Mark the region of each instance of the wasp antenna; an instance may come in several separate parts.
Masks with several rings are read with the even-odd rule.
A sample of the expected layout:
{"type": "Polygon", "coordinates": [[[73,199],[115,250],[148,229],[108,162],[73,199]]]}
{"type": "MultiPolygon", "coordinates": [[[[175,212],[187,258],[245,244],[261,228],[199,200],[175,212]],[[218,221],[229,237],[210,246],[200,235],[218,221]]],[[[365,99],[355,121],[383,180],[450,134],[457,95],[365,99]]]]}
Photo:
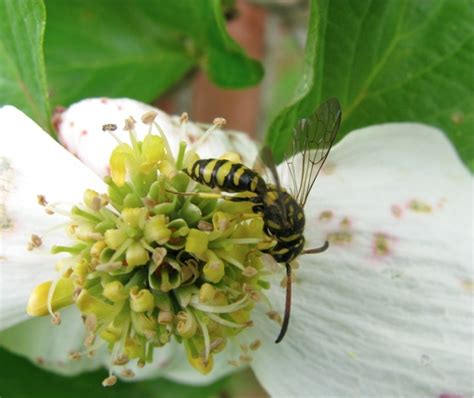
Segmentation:
{"type": "Polygon", "coordinates": [[[291,267],[289,263],[285,263],[287,276],[286,292],[285,309],[284,317],[280,332],[275,342],[276,343],[281,342],[285,335],[288,328],[290,316],[291,306],[291,287],[292,283],[291,278],[291,267]]]}
{"type": "Polygon", "coordinates": [[[313,254],[320,253],[326,251],[329,247],[329,242],[327,241],[325,241],[324,245],[318,248],[308,249],[309,250],[305,250],[300,254],[313,254]]]}

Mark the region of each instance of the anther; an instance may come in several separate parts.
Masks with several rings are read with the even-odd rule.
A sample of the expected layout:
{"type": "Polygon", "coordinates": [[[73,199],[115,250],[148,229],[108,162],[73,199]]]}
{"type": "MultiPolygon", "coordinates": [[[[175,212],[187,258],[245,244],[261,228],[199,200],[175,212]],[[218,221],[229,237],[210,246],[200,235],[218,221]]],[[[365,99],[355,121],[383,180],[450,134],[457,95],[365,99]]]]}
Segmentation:
{"type": "Polygon", "coordinates": [[[243,354],[239,356],[240,361],[245,364],[247,364],[251,363],[253,359],[250,355],[244,354],[243,354]]]}
{"type": "Polygon", "coordinates": [[[87,352],[87,356],[89,359],[94,357],[96,355],[96,351],[95,350],[91,350],[87,352]]]}
{"type": "Polygon", "coordinates": [[[121,376],[127,378],[132,378],[136,375],[135,374],[131,369],[123,369],[121,372],[121,376]]]}
{"type": "Polygon", "coordinates": [[[59,313],[60,312],[54,312],[52,316],[51,323],[56,326],[60,325],[61,323],[61,317],[59,313]]]}
{"type": "Polygon", "coordinates": [[[102,127],[102,129],[104,132],[109,131],[107,132],[115,131],[117,129],[117,125],[115,124],[109,123],[111,124],[104,124],[102,127]]]}
{"type": "Polygon", "coordinates": [[[144,113],[141,118],[142,123],[149,125],[153,124],[153,123],[158,115],[159,114],[155,111],[149,111],[145,113],[144,113]]]}
{"type": "Polygon", "coordinates": [[[230,360],[226,362],[228,363],[228,364],[235,367],[240,367],[240,362],[237,360],[230,360]]]}
{"type": "Polygon", "coordinates": [[[88,336],[87,336],[85,340],[84,341],[84,346],[86,347],[90,347],[94,344],[96,336],[92,334],[88,336]]]}
{"type": "Polygon", "coordinates": [[[69,357],[70,360],[76,361],[81,359],[82,358],[82,354],[80,352],[74,351],[75,352],[70,352],[68,357],[69,357]]]}
{"type": "Polygon", "coordinates": [[[102,381],[102,385],[105,387],[109,387],[115,385],[117,381],[117,377],[114,375],[110,375],[110,376],[106,378],[102,381]]]}
{"type": "Polygon", "coordinates": [[[202,220],[201,219],[198,223],[197,228],[202,231],[208,232],[212,232],[214,228],[213,229],[213,224],[210,223],[206,221],[202,220]]]}
{"type": "Polygon", "coordinates": [[[116,358],[114,359],[113,364],[119,366],[121,366],[126,364],[129,362],[129,358],[126,355],[122,354],[116,358]]]}
{"type": "Polygon", "coordinates": [[[42,240],[39,235],[33,234],[32,234],[30,238],[30,242],[28,244],[27,249],[30,251],[34,249],[35,248],[39,248],[42,244],[42,240]]]}
{"type": "Polygon", "coordinates": [[[213,125],[214,125],[219,128],[225,125],[226,123],[226,119],[221,117],[217,118],[216,117],[213,121],[213,125]]]}
{"type": "Polygon", "coordinates": [[[251,343],[250,343],[249,347],[252,351],[256,351],[257,350],[261,347],[262,343],[261,340],[257,339],[256,340],[251,343]]]}
{"type": "Polygon", "coordinates": [[[276,311],[272,310],[266,313],[269,318],[274,321],[280,324],[282,323],[281,315],[276,311]]]}
{"type": "Polygon", "coordinates": [[[184,124],[188,122],[189,118],[188,114],[187,112],[183,112],[180,117],[180,119],[179,119],[181,124],[184,124]]]}
{"type": "Polygon", "coordinates": [[[131,116],[129,116],[126,120],[125,118],[125,123],[123,129],[125,131],[130,131],[134,130],[136,123],[135,119],[131,116]]]}
{"type": "Polygon", "coordinates": [[[42,206],[46,206],[48,203],[44,195],[39,194],[38,196],[37,194],[37,200],[38,204],[42,206]]]}

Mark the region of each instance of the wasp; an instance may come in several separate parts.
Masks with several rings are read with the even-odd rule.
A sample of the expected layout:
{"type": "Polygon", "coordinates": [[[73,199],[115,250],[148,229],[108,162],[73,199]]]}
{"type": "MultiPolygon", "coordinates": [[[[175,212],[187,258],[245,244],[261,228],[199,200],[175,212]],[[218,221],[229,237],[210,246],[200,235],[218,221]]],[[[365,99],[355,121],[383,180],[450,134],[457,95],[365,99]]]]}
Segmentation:
{"type": "Polygon", "coordinates": [[[280,332],[275,342],[279,343],[285,335],[289,324],[291,305],[291,262],[302,254],[313,254],[325,251],[329,246],[327,240],[322,247],[304,250],[305,242],[304,234],[305,222],[304,206],[334,142],[341,123],[341,110],[339,102],[336,98],[331,98],[319,106],[309,117],[300,119],[294,128],[292,141],[286,154],[285,158],[292,182],[291,193],[281,187],[272,154],[268,146],[261,149],[260,158],[272,174],[275,184],[266,183],[260,174],[242,164],[222,159],[200,159],[189,165],[184,171],[194,180],[212,188],[217,187],[220,191],[232,193],[251,192],[253,196],[240,197],[231,196],[228,200],[241,201],[249,201],[253,203],[252,211],[263,217],[265,233],[276,240],[276,245],[267,251],[279,263],[285,263],[287,277],[286,290],[285,313],[280,332]]]}

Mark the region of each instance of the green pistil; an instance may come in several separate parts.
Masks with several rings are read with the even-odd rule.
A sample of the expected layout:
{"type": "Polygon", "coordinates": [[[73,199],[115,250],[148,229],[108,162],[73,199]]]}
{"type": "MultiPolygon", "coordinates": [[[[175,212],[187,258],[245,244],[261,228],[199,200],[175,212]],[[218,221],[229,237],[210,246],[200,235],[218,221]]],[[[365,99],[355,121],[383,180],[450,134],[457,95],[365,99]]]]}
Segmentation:
{"type": "Polygon", "coordinates": [[[176,162],[176,168],[177,170],[181,170],[183,168],[183,164],[186,148],[186,143],[182,141],[181,141],[179,146],[179,150],[178,155],[176,162]]]}
{"type": "MultiPolygon", "coordinates": [[[[66,246],[53,246],[52,253],[67,253],[71,257],[62,261],[60,284],[49,282],[38,287],[30,299],[29,310],[34,316],[52,313],[57,321],[57,309],[74,302],[84,316],[89,337],[87,351],[104,341],[112,353],[111,374],[103,383],[110,386],[115,381],[112,370],[133,360],[140,366],[153,361],[153,351],[173,340],[181,343],[192,366],[202,373],[211,372],[213,365],[213,356],[226,347],[228,339],[250,326],[251,311],[258,297],[264,297],[261,290],[268,288],[259,248],[270,241],[263,231],[263,222],[256,216],[250,218],[242,216],[242,209],[249,213],[248,205],[216,199],[216,194],[208,187],[197,184],[181,171],[187,160],[197,156],[186,152],[186,144],[181,142],[175,163],[164,136],[148,135],[143,142],[138,141],[134,132],[130,130],[131,145],[122,144],[112,153],[110,166],[112,176],[103,179],[108,186],[108,196],[88,189],[84,195],[84,202],[72,208],[69,232],[74,242],[66,246]]],[[[133,130],[134,121],[129,119],[126,126],[133,130]]]]}

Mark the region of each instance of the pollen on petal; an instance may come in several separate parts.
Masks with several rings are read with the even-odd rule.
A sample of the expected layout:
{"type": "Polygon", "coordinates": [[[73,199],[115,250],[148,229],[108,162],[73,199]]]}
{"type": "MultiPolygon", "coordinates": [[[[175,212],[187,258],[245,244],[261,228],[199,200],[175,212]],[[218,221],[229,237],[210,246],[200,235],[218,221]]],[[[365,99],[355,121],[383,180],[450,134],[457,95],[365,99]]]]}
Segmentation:
{"type": "Polygon", "coordinates": [[[352,241],[353,237],[352,233],[349,232],[345,230],[342,230],[338,231],[332,232],[327,235],[327,239],[331,245],[332,244],[342,246],[350,244],[352,241]]]}
{"type": "Polygon", "coordinates": [[[333,212],[330,210],[324,210],[326,211],[322,211],[319,216],[319,220],[324,221],[330,221],[333,217],[333,212]]]}
{"type": "Polygon", "coordinates": [[[432,213],[432,206],[422,201],[417,199],[413,199],[408,203],[407,208],[415,212],[422,213],[432,213]]]}

